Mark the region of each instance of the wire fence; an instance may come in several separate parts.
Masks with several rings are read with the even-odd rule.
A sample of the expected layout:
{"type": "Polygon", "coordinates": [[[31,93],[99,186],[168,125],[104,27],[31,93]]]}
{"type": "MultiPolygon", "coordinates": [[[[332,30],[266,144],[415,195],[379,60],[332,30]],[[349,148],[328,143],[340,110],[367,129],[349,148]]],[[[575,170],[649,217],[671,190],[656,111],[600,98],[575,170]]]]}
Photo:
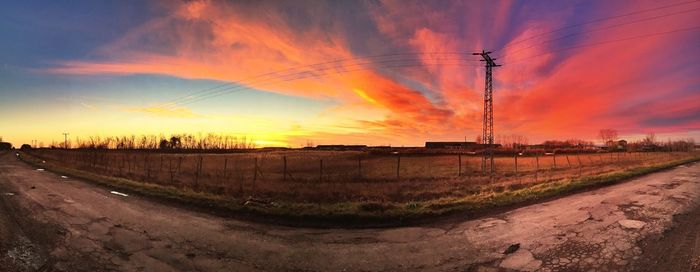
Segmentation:
{"type": "Polygon", "coordinates": [[[359,151],[300,151],[256,152],[217,154],[179,154],[138,151],[108,150],[75,150],[41,149],[31,152],[36,156],[58,165],[131,180],[238,197],[252,196],[275,199],[330,202],[338,201],[369,200],[406,201],[468,194],[480,190],[484,185],[517,188],[540,183],[614,172],[632,168],[651,165],[698,156],[698,152],[619,152],[584,154],[537,154],[525,156],[500,156],[495,158],[495,171],[492,177],[482,170],[482,157],[466,154],[371,154],[359,151]]]}

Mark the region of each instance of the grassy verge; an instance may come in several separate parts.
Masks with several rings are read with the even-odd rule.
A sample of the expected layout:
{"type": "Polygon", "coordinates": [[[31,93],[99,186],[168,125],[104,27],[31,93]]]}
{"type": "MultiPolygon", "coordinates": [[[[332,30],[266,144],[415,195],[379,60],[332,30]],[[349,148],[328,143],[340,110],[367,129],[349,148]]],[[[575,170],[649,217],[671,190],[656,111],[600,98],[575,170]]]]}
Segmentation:
{"type": "Polygon", "coordinates": [[[24,152],[20,159],[31,165],[64,175],[84,180],[113,189],[163,200],[229,216],[280,224],[300,226],[338,226],[353,227],[405,225],[455,213],[476,214],[484,213],[492,209],[516,207],[598,187],[618,183],[627,179],[670,168],[690,162],[700,161],[700,157],[668,162],[652,166],[634,168],[629,170],[539,184],[521,189],[509,190],[488,190],[464,197],[448,197],[431,200],[401,203],[347,202],[331,204],[296,203],[280,202],[246,204],[245,200],[172,187],[146,183],[120,178],[100,175],[85,171],[63,167],[50,163],[44,163],[39,159],[24,152]]]}

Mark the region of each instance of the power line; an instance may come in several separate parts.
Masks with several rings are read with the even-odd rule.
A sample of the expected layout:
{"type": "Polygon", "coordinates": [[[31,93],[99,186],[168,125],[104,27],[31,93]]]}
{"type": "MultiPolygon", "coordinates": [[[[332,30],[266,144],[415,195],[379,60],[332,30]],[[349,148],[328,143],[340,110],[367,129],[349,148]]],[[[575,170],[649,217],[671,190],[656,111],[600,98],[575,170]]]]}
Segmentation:
{"type": "Polygon", "coordinates": [[[592,46],[598,46],[613,43],[631,40],[649,37],[663,35],[696,30],[700,30],[700,26],[678,29],[662,32],[652,33],[641,35],[628,37],[620,39],[611,40],[592,43],[575,46],[567,47],[549,51],[545,53],[538,54],[525,57],[511,61],[507,62],[508,64],[518,62],[532,58],[547,54],[565,51],[580,48],[592,46]]]}
{"type": "Polygon", "coordinates": [[[295,70],[306,68],[312,68],[318,66],[324,66],[336,63],[369,59],[403,56],[437,55],[463,55],[468,53],[462,52],[407,52],[405,53],[401,53],[383,54],[357,57],[338,59],[330,61],[296,66],[286,69],[255,75],[240,81],[233,82],[233,81],[205,89],[192,92],[189,94],[181,96],[167,102],[161,103],[160,106],[166,106],[169,104],[176,104],[181,101],[190,99],[194,96],[201,95],[205,95],[209,92],[216,92],[223,87],[228,87],[235,84],[248,85],[251,83],[245,81],[252,81],[265,80],[264,77],[271,76],[275,76],[279,77],[280,73],[292,72],[295,70]]]}
{"type": "Polygon", "coordinates": [[[495,63],[493,58],[488,54],[492,53],[484,50],[479,53],[473,53],[473,55],[480,55],[485,63],[486,72],[485,75],[484,108],[483,115],[483,134],[482,143],[487,144],[487,151],[482,158],[482,173],[486,173],[487,163],[490,172],[490,176],[493,177],[494,171],[494,161],[493,150],[494,138],[493,115],[493,101],[492,68],[502,66],[495,63]]]}
{"type": "Polygon", "coordinates": [[[62,133],[64,136],[64,148],[66,149],[70,148],[68,146],[68,137],[69,133],[62,133]]]}
{"type": "Polygon", "coordinates": [[[604,27],[593,29],[586,31],[575,33],[570,34],[553,39],[547,40],[524,47],[513,51],[508,52],[504,57],[508,57],[508,54],[513,54],[534,47],[534,46],[571,37],[590,33],[609,29],[641,22],[658,19],[680,14],[687,13],[695,11],[700,10],[700,7],[693,9],[672,13],[650,17],[638,20],[617,24],[612,25],[604,27]]]}
{"type": "MultiPolygon", "coordinates": [[[[338,74],[347,73],[366,70],[370,70],[376,68],[399,68],[420,67],[430,65],[450,66],[469,67],[481,67],[481,65],[472,65],[465,63],[458,62],[454,63],[419,63],[416,62],[412,63],[396,63],[391,65],[372,67],[362,67],[355,69],[340,71],[335,71],[314,75],[300,75],[296,77],[284,79],[279,79],[275,81],[269,81],[255,86],[255,88],[259,88],[263,86],[267,86],[311,77],[319,77],[334,74],[338,74]]],[[[227,89],[223,89],[219,92],[204,96],[191,100],[176,104],[175,107],[183,106],[209,99],[220,96],[221,95],[233,93],[253,88],[254,87],[242,86],[235,86],[227,89]]]]}
{"type": "MultiPolygon", "coordinates": [[[[425,61],[422,59],[395,59],[393,60],[388,60],[373,62],[356,63],[344,66],[326,67],[312,71],[303,71],[295,73],[286,74],[256,82],[251,82],[245,85],[232,86],[224,89],[220,89],[215,92],[195,97],[189,100],[176,103],[172,103],[168,106],[175,107],[184,105],[218,96],[222,94],[229,93],[251,88],[254,86],[258,88],[266,85],[291,81],[305,78],[326,76],[327,75],[364,70],[368,70],[374,68],[396,68],[414,66],[425,66],[423,65],[410,65],[411,62],[418,62],[425,61]],[[348,68],[360,66],[364,66],[365,65],[372,65],[372,67],[363,67],[359,69],[347,70],[348,68]],[[328,70],[336,70],[318,74],[319,71],[325,71],[328,70]],[[388,66],[383,64],[394,64],[394,66],[388,66]],[[337,70],[342,69],[341,72],[337,70]]],[[[478,61],[476,60],[461,58],[445,58],[443,59],[431,59],[429,60],[462,61],[478,61]]],[[[442,64],[439,62],[425,64],[428,64],[442,64]]]]}
{"type": "Polygon", "coordinates": [[[689,1],[666,5],[648,9],[640,10],[628,13],[606,17],[596,19],[576,24],[566,26],[549,31],[533,35],[511,43],[506,44],[496,51],[501,51],[506,48],[535,38],[554,33],[564,30],[580,26],[601,22],[634,15],[663,9],[695,3],[700,2],[700,0],[692,0],[694,1],[689,1]]]}
{"type": "MultiPolygon", "coordinates": [[[[280,80],[290,76],[295,77],[299,75],[309,74],[330,69],[344,69],[343,65],[331,67],[323,67],[327,65],[352,61],[370,59],[378,59],[399,56],[440,55],[461,55],[465,52],[408,52],[406,53],[399,53],[375,55],[338,59],[330,61],[311,64],[295,66],[287,69],[256,75],[248,78],[242,81],[230,82],[201,90],[182,96],[178,97],[173,100],[160,104],[161,106],[172,107],[187,104],[218,96],[221,94],[233,92],[237,89],[244,89],[249,87],[243,85],[251,85],[263,82],[280,80]],[[304,71],[293,73],[280,75],[281,73],[292,72],[299,69],[321,67],[321,68],[314,71],[304,71]],[[237,86],[231,86],[235,84],[240,84],[237,86]],[[255,80],[251,82],[245,81],[255,80]],[[271,78],[265,78],[271,76],[271,78]]],[[[574,27],[615,19],[648,12],[658,10],[700,2],[700,0],[694,0],[657,7],[593,20],[577,24],[566,26],[550,31],[534,35],[503,46],[500,50],[539,37],[574,27]]],[[[635,21],[650,20],[656,18],[670,16],[669,14],[635,21]]],[[[380,63],[382,62],[371,62],[367,63],[353,64],[353,66],[380,63]]],[[[614,25],[599,29],[589,31],[590,32],[617,27],[614,25]]],[[[559,51],[582,47],[584,46],[577,46],[568,48],[559,51]]],[[[586,32],[582,32],[568,36],[582,35],[586,32]]],[[[302,76],[293,80],[309,77],[307,76],[302,76]]],[[[618,25],[623,25],[633,23],[629,22],[618,25]]],[[[390,62],[399,60],[387,60],[390,62]]],[[[532,47],[531,46],[519,51],[532,47]]],[[[594,44],[585,46],[593,46],[594,44]]],[[[674,13],[677,14],[684,12],[674,13]]]]}
{"type": "MultiPolygon", "coordinates": [[[[646,34],[619,39],[604,41],[581,45],[562,48],[550,51],[546,53],[529,56],[511,61],[507,62],[509,64],[540,56],[545,54],[558,52],[592,46],[598,46],[606,44],[642,38],[648,37],[675,33],[700,29],[700,25],[696,27],[677,29],[663,32],[646,34]]],[[[330,73],[314,74],[308,71],[284,75],[280,77],[271,79],[261,83],[257,87],[300,79],[311,77],[317,77],[332,74],[333,72],[330,73]]],[[[181,106],[190,104],[215,97],[225,94],[252,88],[247,86],[235,86],[230,88],[222,89],[214,93],[194,98],[189,101],[185,101],[181,103],[173,104],[173,106],[181,106]]],[[[370,62],[354,64],[351,66],[355,66],[369,64],[377,64],[401,61],[422,61],[419,59],[412,60],[389,60],[382,62],[370,62]]],[[[407,65],[403,64],[399,64],[396,66],[377,66],[377,68],[393,68],[406,67],[425,66],[422,64],[411,64],[407,65]]],[[[350,72],[371,69],[375,67],[364,67],[364,68],[347,71],[345,72],[350,72]]],[[[325,68],[321,70],[327,70],[330,68],[325,68]]],[[[334,69],[339,67],[330,67],[334,69]]],[[[470,65],[462,65],[466,67],[470,65]]]]}

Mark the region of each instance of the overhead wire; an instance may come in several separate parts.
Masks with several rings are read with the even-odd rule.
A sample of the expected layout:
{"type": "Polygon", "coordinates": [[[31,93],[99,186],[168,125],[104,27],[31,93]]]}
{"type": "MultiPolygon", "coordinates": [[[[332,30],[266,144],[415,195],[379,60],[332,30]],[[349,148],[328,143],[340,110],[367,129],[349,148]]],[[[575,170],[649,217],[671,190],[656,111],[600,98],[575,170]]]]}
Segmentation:
{"type": "Polygon", "coordinates": [[[555,29],[537,34],[532,35],[522,39],[506,44],[498,49],[493,51],[501,51],[506,48],[519,44],[523,42],[554,33],[564,30],[595,23],[626,17],[630,16],[659,10],[674,7],[696,3],[700,2],[700,0],[694,0],[692,1],[688,1],[671,4],[652,8],[640,10],[623,14],[600,18],[580,23],[564,26],[560,28],[555,29]]]}
{"type": "MultiPolygon", "coordinates": [[[[278,83],[288,80],[297,80],[310,77],[316,77],[331,74],[327,73],[318,74],[318,72],[333,69],[344,69],[349,68],[342,63],[362,60],[379,59],[379,61],[351,64],[349,66],[374,65],[373,67],[352,70],[348,72],[378,68],[416,67],[411,65],[405,66],[398,64],[394,66],[381,66],[381,64],[404,61],[411,61],[398,59],[380,60],[384,58],[403,56],[438,55],[462,55],[471,54],[471,52],[407,52],[403,53],[384,54],[338,59],[324,62],[294,66],[287,69],[256,75],[240,81],[233,81],[187,94],[165,102],[159,105],[167,107],[176,107],[215,97],[224,94],[246,89],[254,85],[266,85],[270,82],[278,83]],[[295,71],[303,69],[311,69],[315,67],[321,67],[313,70],[295,71]],[[334,66],[324,67],[333,64],[339,64],[334,66]]],[[[674,7],[700,2],[700,0],[683,2],[606,17],[566,26],[534,35],[505,45],[497,51],[540,37],[576,27],[649,12],[674,7]]],[[[661,18],[697,10],[700,8],[651,17],[604,27],[592,30],[572,34],[538,43],[541,44],[569,37],[612,28],[639,22],[661,18]]],[[[620,39],[558,49],[547,53],[564,51],[583,47],[592,46],[646,37],[691,30],[696,28],[689,28],[659,33],[655,33],[620,39]]],[[[535,57],[544,54],[540,54],[506,62],[512,63],[535,57]]],[[[536,44],[516,51],[518,52],[532,47],[536,44]]]]}
{"type": "MultiPolygon", "coordinates": [[[[419,67],[431,65],[470,67],[483,67],[483,65],[475,65],[457,61],[459,62],[421,62],[421,60],[401,60],[400,62],[390,63],[387,65],[378,65],[370,67],[359,67],[355,69],[346,69],[338,71],[331,71],[319,74],[310,74],[303,72],[293,77],[285,78],[279,78],[276,80],[262,83],[251,86],[243,85],[233,86],[229,88],[220,90],[220,92],[214,93],[191,100],[176,104],[175,107],[180,107],[186,105],[213,98],[222,95],[256,88],[298,80],[306,78],[321,77],[333,74],[339,74],[348,73],[366,70],[371,70],[377,68],[400,68],[419,67]]],[[[445,59],[454,61],[456,59],[445,59]]]]}
{"type": "Polygon", "coordinates": [[[345,62],[372,59],[378,59],[390,57],[410,56],[431,55],[464,55],[471,54],[471,52],[407,52],[403,53],[381,54],[338,59],[324,62],[294,66],[287,69],[279,70],[252,76],[239,81],[230,81],[220,85],[196,91],[190,93],[162,103],[158,106],[166,106],[169,104],[174,104],[184,100],[188,100],[198,95],[205,95],[209,92],[216,92],[220,90],[220,88],[227,87],[236,84],[246,85],[251,81],[264,80],[265,77],[270,76],[276,76],[281,73],[292,72],[296,70],[307,68],[311,68],[319,66],[325,66],[333,64],[339,64],[345,62]]]}
{"type": "Polygon", "coordinates": [[[598,46],[613,43],[631,40],[649,37],[677,33],[689,31],[700,30],[700,25],[692,27],[677,29],[661,32],[645,34],[618,39],[597,42],[575,46],[567,47],[548,51],[544,53],[529,56],[510,61],[506,63],[515,63],[532,58],[540,56],[547,54],[565,51],[580,48],[592,46],[598,46]]]}
{"type": "Polygon", "coordinates": [[[516,50],[505,52],[507,53],[501,57],[505,58],[511,54],[518,53],[533,47],[539,45],[545,44],[550,42],[572,37],[605,30],[611,29],[628,25],[647,21],[654,20],[676,15],[687,13],[700,10],[700,7],[697,8],[671,13],[655,16],[627,22],[616,24],[594,29],[584,31],[570,34],[552,39],[542,41],[538,43],[532,44],[529,46],[519,48],[516,50]]]}

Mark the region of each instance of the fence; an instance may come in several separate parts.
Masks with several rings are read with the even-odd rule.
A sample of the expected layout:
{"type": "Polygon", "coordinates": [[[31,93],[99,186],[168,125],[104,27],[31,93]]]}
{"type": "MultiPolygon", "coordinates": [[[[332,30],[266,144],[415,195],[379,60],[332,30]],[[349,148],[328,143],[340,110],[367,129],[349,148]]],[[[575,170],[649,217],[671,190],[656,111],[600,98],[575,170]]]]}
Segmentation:
{"type": "Polygon", "coordinates": [[[220,194],[238,196],[255,195],[261,197],[278,198],[302,201],[375,200],[386,200],[397,201],[466,194],[477,190],[484,185],[523,186],[529,184],[607,173],[640,166],[645,166],[667,161],[689,158],[698,154],[689,152],[623,152],[584,154],[538,154],[530,156],[495,157],[495,174],[492,178],[482,172],[481,157],[465,154],[439,154],[435,155],[409,154],[375,155],[357,151],[293,151],[216,154],[178,154],[137,151],[109,150],[61,150],[43,149],[33,151],[33,154],[53,163],[105,175],[220,194]]]}

